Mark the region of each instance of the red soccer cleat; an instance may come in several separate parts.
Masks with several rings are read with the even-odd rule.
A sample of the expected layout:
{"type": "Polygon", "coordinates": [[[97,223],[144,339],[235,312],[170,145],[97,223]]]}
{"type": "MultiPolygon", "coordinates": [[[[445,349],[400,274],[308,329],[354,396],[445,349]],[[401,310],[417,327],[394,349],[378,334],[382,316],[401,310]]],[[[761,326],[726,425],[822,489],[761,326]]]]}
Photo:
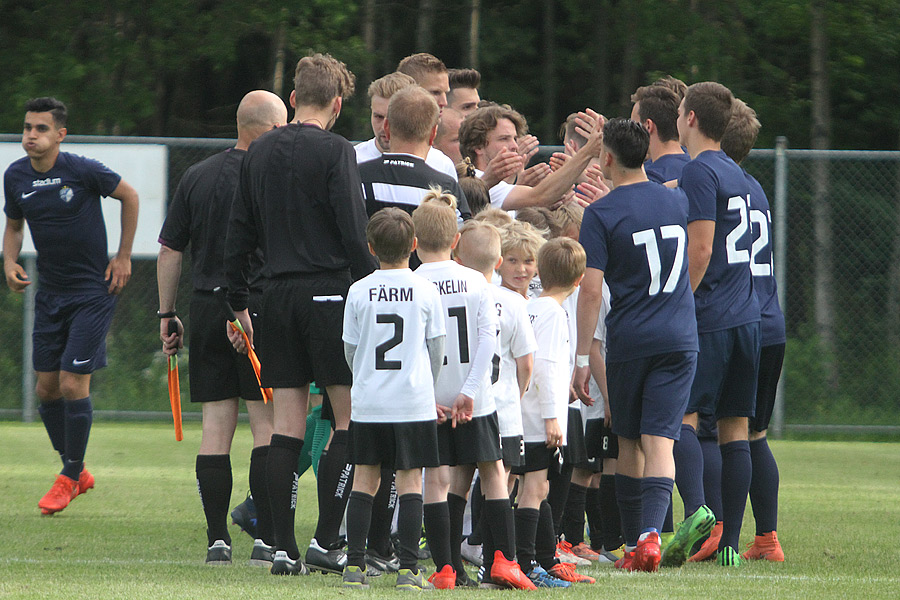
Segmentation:
{"type": "Polygon", "coordinates": [[[616,561],[614,565],[616,569],[631,570],[631,568],[635,553],[634,551],[625,551],[623,557],[616,561]]]}
{"type": "Polygon", "coordinates": [[[593,584],[596,580],[589,576],[576,572],[574,564],[562,562],[553,566],[548,572],[551,575],[561,580],[576,583],[588,583],[593,584]]]}
{"type": "Polygon", "coordinates": [[[447,563],[441,570],[434,573],[427,580],[432,583],[435,589],[443,589],[452,590],[455,588],[456,578],[456,573],[452,566],[447,563]]]}
{"type": "Polygon", "coordinates": [[[658,570],[659,564],[661,559],[660,538],[658,533],[654,531],[644,534],[638,541],[633,560],[630,566],[630,570],[635,571],[654,572],[658,570]]]}
{"type": "Polygon", "coordinates": [[[53,485],[44,497],[39,501],[38,505],[43,515],[49,515],[61,511],[66,508],[71,501],[78,495],[79,491],[78,482],[64,475],[59,474],[53,485]]]}
{"type": "Polygon", "coordinates": [[[490,576],[493,583],[516,589],[531,590],[535,590],[537,586],[522,572],[518,562],[507,560],[500,550],[496,550],[490,576]]]}
{"type": "Polygon", "coordinates": [[[772,531],[764,534],[755,536],[754,542],[751,543],[748,550],[742,554],[743,559],[756,560],[762,559],[774,562],[784,562],[785,559],[783,550],[778,540],[776,531],[772,531]]]}
{"type": "Polygon", "coordinates": [[[85,494],[90,489],[94,488],[95,483],[95,479],[93,475],[84,467],[78,479],[78,495],[85,494]]]}
{"type": "Polygon", "coordinates": [[[718,551],[718,547],[723,531],[723,521],[717,521],[714,526],[708,537],[703,543],[698,551],[689,558],[687,562],[700,562],[708,560],[715,559],[718,551]]]}

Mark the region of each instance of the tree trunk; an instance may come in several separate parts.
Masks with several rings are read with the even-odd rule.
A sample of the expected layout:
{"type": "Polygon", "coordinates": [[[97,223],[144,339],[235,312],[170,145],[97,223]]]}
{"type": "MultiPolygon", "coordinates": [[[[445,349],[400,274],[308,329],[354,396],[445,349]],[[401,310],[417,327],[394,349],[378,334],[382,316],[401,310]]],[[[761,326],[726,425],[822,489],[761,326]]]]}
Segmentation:
{"type": "Polygon", "coordinates": [[[555,56],[555,0],[544,0],[543,35],[543,102],[544,106],[543,129],[541,136],[545,143],[554,143],[557,124],[556,108],[557,98],[557,90],[555,56]]]}
{"type": "Polygon", "coordinates": [[[471,0],[470,7],[470,16],[468,46],[468,67],[477,70],[479,67],[479,53],[480,49],[479,42],[481,4],[480,0],[471,0]]]}
{"type": "MultiPolygon", "coordinates": [[[[838,386],[838,375],[835,361],[836,347],[834,298],[832,213],[829,195],[829,160],[818,156],[813,162],[813,225],[815,240],[814,281],[814,317],[816,329],[821,345],[829,384],[834,388],[838,386]]],[[[813,0],[811,4],[811,86],[812,116],[811,147],[816,150],[826,150],[830,147],[831,125],[829,84],[827,66],[828,50],[826,0],[813,0]]]]}
{"type": "Polygon", "coordinates": [[[430,52],[432,47],[433,29],[433,25],[435,10],[435,4],[434,0],[420,0],[417,26],[416,41],[416,52],[430,52]]]}
{"type": "Polygon", "coordinates": [[[275,39],[275,51],[273,75],[273,83],[272,90],[274,94],[283,97],[284,85],[285,45],[286,22],[288,15],[287,8],[282,8],[275,39]]]}
{"type": "Polygon", "coordinates": [[[366,0],[364,11],[363,34],[363,39],[366,52],[366,58],[364,70],[364,76],[366,84],[375,80],[375,61],[376,47],[375,43],[376,39],[375,21],[377,8],[377,0],[366,0]]]}
{"type": "Polygon", "coordinates": [[[620,85],[619,105],[626,115],[630,113],[631,103],[630,99],[638,85],[638,69],[640,48],[636,24],[628,23],[627,15],[631,11],[636,13],[640,11],[640,2],[636,1],[625,5],[620,5],[618,15],[627,17],[622,21],[625,29],[625,36],[620,85]]]}

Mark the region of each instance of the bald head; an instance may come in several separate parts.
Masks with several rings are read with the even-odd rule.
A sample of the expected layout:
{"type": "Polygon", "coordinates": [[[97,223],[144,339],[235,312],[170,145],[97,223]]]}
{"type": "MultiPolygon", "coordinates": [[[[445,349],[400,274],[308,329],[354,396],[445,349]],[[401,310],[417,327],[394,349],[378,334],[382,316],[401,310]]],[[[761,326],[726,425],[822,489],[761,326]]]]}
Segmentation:
{"type": "Polygon", "coordinates": [[[246,94],[241,101],[237,110],[237,122],[239,146],[244,142],[248,147],[251,142],[264,133],[278,126],[284,125],[287,121],[287,111],[283,102],[276,94],[263,90],[255,90],[246,94]]]}

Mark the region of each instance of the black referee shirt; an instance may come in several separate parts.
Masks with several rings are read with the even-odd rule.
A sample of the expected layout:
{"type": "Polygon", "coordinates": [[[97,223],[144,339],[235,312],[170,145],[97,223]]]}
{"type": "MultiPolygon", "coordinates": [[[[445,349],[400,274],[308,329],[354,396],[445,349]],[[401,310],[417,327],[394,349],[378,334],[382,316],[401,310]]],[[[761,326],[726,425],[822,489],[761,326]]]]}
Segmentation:
{"type": "MultiPolygon", "coordinates": [[[[226,286],[224,267],[224,249],[230,209],[239,177],[241,165],[246,154],[244,150],[231,148],[195,164],[186,171],[177,188],[159,236],[159,243],[182,253],[190,244],[191,258],[191,273],[193,289],[209,291],[219,286],[226,286]]],[[[262,262],[259,250],[249,255],[250,260],[245,269],[245,275],[252,280],[257,279],[262,262]]]]}
{"type": "Polygon", "coordinates": [[[267,279],[350,270],[354,280],[373,272],[377,264],[368,251],[365,233],[367,219],[353,146],[341,136],[311,125],[289,124],[266,133],[252,143],[242,166],[240,180],[232,206],[226,242],[225,265],[230,301],[235,309],[245,309],[247,301],[247,284],[242,269],[246,255],[259,246],[266,258],[261,273],[267,279]]]}

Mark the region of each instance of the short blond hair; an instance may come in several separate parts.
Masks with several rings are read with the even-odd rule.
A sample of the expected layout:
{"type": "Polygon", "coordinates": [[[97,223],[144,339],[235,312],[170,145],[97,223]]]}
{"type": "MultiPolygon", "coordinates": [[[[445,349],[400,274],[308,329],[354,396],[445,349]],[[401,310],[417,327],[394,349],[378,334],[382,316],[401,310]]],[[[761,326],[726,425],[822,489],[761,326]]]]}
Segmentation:
{"type": "Polygon", "coordinates": [[[329,54],[316,53],[300,59],[297,64],[295,71],[294,83],[296,104],[300,106],[313,106],[319,108],[325,108],[335,97],[348,98],[355,92],[355,76],[349,71],[344,63],[334,58],[329,54]]]}
{"type": "Polygon", "coordinates": [[[421,204],[413,211],[412,216],[418,240],[419,247],[426,252],[437,252],[450,249],[457,232],[457,218],[456,211],[457,201],[455,196],[436,187],[431,187],[424,197],[421,204]]]}
{"type": "Polygon", "coordinates": [[[576,202],[569,202],[552,211],[556,222],[559,235],[562,235],[569,227],[574,226],[580,231],[584,213],[584,208],[576,202]]]}
{"type": "Polygon", "coordinates": [[[447,73],[448,69],[442,61],[436,57],[428,53],[416,53],[401,60],[397,67],[397,71],[413,77],[418,83],[423,76],[432,73],[447,73]]]}
{"type": "Polygon", "coordinates": [[[493,206],[488,206],[473,216],[473,220],[481,221],[489,223],[496,227],[501,228],[509,224],[514,222],[514,219],[510,216],[508,212],[493,206]]]}
{"type": "Polygon", "coordinates": [[[532,258],[536,259],[539,251],[546,241],[544,237],[531,225],[528,223],[517,221],[512,221],[500,229],[501,235],[501,255],[504,257],[511,252],[520,252],[527,258],[532,258]]]}
{"type": "Polygon", "coordinates": [[[368,95],[370,99],[376,96],[387,99],[389,99],[396,93],[401,90],[410,86],[416,85],[416,81],[410,76],[404,73],[398,72],[393,72],[373,81],[368,88],[368,95]]]}
{"type": "Polygon", "coordinates": [[[542,246],[538,254],[538,270],[544,290],[557,289],[568,289],[574,286],[580,277],[584,274],[586,266],[586,254],[584,248],[577,242],[567,237],[561,237],[550,240],[542,246]]]}
{"type": "Polygon", "coordinates": [[[460,239],[454,253],[463,265],[485,274],[493,270],[501,256],[501,236],[499,231],[495,226],[481,221],[469,220],[459,229],[460,239]]]}
{"type": "Polygon", "coordinates": [[[392,96],[388,105],[387,118],[389,125],[390,136],[406,142],[427,142],[440,117],[440,108],[432,95],[420,86],[416,85],[401,89],[392,96]]]}
{"type": "Polygon", "coordinates": [[[545,207],[526,207],[516,211],[516,220],[529,223],[547,240],[559,236],[559,230],[553,212],[549,209],[545,207]]]}
{"type": "Polygon", "coordinates": [[[732,113],[731,118],[720,143],[722,151],[734,161],[739,164],[748,156],[756,141],[761,125],[754,110],[741,100],[736,98],[732,105],[732,113]]]}

